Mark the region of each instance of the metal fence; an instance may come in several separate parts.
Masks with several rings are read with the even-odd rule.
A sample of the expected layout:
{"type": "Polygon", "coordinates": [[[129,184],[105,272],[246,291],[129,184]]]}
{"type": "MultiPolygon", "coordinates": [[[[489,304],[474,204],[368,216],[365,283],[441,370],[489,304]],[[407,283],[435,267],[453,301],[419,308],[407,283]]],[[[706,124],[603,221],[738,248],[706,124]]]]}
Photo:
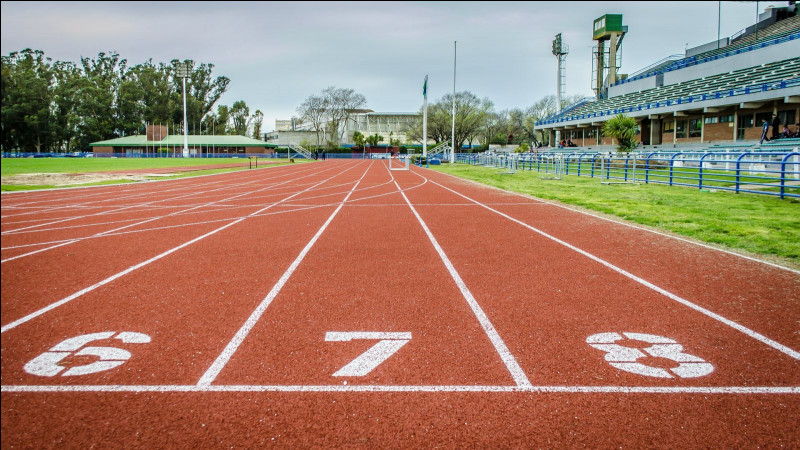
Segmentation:
{"type": "Polygon", "coordinates": [[[597,178],[602,182],[612,182],[658,184],[761,194],[783,197],[800,198],[800,152],[674,152],[656,151],[658,152],[621,154],[609,153],[574,153],[552,152],[521,154],[457,154],[455,162],[459,163],[506,169],[506,173],[528,170],[554,174],[557,179],[561,174],[597,178]]]}

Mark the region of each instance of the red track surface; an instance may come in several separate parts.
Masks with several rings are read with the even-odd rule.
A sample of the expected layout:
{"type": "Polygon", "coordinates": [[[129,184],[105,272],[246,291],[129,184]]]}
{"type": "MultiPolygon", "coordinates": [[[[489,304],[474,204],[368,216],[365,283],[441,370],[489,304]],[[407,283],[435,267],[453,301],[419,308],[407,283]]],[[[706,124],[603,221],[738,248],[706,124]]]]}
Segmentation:
{"type": "Polygon", "coordinates": [[[368,446],[635,446],[712,447],[800,446],[800,273],[420,169],[390,172],[380,160],[329,162],[136,185],[2,195],[2,447],[171,446],[339,445],[368,446]],[[56,364],[56,373],[42,374],[41,355],[64,350],[54,346],[74,336],[111,331],[146,333],[149,343],[107,338],[80,345],[56,364]],[[343,340],[333,333],[393,333],[377,336],[394,349],[366,360],[382,362],[363,373],[345,372],[377,339],[343,340]],[[99,361],[98,355],[74,355],[77,350],[106,347],[125,349],[131,357],[102,355],[118,365],[95,373],[69,376],[64,373],[99,361]],[[608,335],[617,332],[618,342],[641,359],[606,355],[608,335]],[[660,357],[640,352],[647,348],[673,349],[660,357]],[[665,379],[629,370],[634,362],[665,379]]]}

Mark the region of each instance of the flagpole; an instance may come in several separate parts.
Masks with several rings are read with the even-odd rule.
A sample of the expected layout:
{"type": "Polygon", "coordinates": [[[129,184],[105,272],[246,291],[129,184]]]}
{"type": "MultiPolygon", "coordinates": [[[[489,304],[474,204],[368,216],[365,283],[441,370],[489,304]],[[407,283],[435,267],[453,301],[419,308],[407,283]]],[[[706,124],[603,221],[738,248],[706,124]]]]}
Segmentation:
{"type": "Polygon", "coordinates": [[[451,135],[452,141],[452,145],[450,157],[450,163],[453,164],[455,159],[455,117],[456,95],[456,68],[457,46],[457,41],[454,41],[454,67],[453,88],[452,111],[452,130],[451,135]]]}
{"type": "Polygon", "coordinates": [[[427,159],[427,85],[428,77],[426,74],[423,92],[424,99],[423,120],[423,158],[427,159]]]}

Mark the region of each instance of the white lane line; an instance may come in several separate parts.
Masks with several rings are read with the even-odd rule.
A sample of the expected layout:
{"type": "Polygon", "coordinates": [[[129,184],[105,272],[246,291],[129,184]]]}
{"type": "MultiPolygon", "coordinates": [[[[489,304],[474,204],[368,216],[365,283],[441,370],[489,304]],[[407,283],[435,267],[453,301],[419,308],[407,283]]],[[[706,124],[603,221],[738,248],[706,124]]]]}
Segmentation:
{"type": "MultiPolygon", "coordinates": [[[[295,193],[288,197],[259,210],[247,216],[243,217],[187,242],[164,252],[156,256],[109,277],[93,285],[83,289],[71,295],[51,304],[9,324],[5,325],[0,328],[0,333],[3,333],[29,321],[71,301],[81,296],[115,280],[149,264],[218,232],[230,227],[288,200],[313,188],[313,186],[301,191],[295,193]]],[[[333,178],[357,166],[353,166],[342,171],[323,181],[314,186],[320,185],[333,178]]]]}
{"type": "Polygon", "coordinates": [[[403,198],[422,227],[451,276],[464,297],[504,363],[509,371],[515,383],[519,386],[530,386],[531,384],[526,375],[486,315],[431,232],[424,221],[418,213],[396,181],[394,182],[403,198]]]}
{"type": "MultiPolygon", "coordinates": [[[[195,196],[208,193],[234,190],[243,186],[259,182],[272,182],[290,176],[310,172],[309,170],[300,170],[293,172],[280,174],[270,178],[260,177],[249,177],[239,180],[235,183],[225,183],[218,181],[211,183],[207,183],[201,186],[192,186],[179,191],[184,191],[190,189],[208,189],[204,191],[195,191],[190,194],[195,196]]],[[[37,214],[57,209],[63,210],[72,209],[94,210],[104,208],[108,209],[117,207],[118,205],[93,206],[88,204],[77,206],[61,206],[44,210],[39,207],[24,207],[33,211],[24,214],[26,215],[37,214]]],[[[135,210],[135,212],[162,209],[173,209],[181,207],[197,206],[195,201],[188,204],[176,205],[164,205],[146,204],[135,210]]],[[[54,218],[33,219],[10,221],[3,217],[3,225],[13,225],[30,223],[35,222],[49,222],[54,218]]],[[[111,197],[98,202],[118,201],[122,197],[111,197]]],[[[164,201],[186,197],[186,195],[167,198],[158,201],[164,201]]],[[[139,197],[149,194],[144,193],[140,193],[135,196],[139,197]]],[[[160,194],[177,191],[171,190],[169,191],[161,191],[160,194]]],[[[73,217],[61,217],[60,219],[75,218],[73,217]]],[[[129,210],[125,212],[130,212],[134,210],[129,210]]],[[[111,212],[105,211],[110,214],[111,212]]]]}
{"type": "MultiPolygon", "coordinates": [[[[0,248],[0,250],[5,251],[14,249],[59,244],[75,240],[84,240],[104,237],[108,237],[186,227],[221,222],[238,219],[245,216],[238,215],[220,219],[190,222],[174,225],[147,228],[100,235],[93,235],[77,238],[27,244],[0,248]]],[[[284,203],[283,206],[295,208],[282,211],[260,214],[252,217],[261,217],[327,207],[337,207],[338,202],[302,205],[294,203],[284,203]]],[[[361,208],[378,207],[406,207],[406,203],[386,204],[355,204],[360,201],[384,196],[397,193],[393,191],[392,192],[349,200],[345,207],[357,207],[361,208]]],[[[216,212],[233,209],[252,208],[265,206],[265,204],[253,204],[255,205],[236,206],[223,209],[214,209],[205,211],[186,213],[186,215],[193,214],[204,214],[210,212],[216,212]]],[[[426,183],[402,189],[406,192],[419,188],[426,183]]],[[[67,227],[63,229],[94,226],[94,224],[67,227]]],[[[321,198],[336,195],[334,194],[326,194],[324,195],[306,198],[321,198]]],[[[463,203],[458,206],[464,206],[479,207],[471,203],[463,203]]],[[[102,225],[131,221],[125,221],[103,222],[102,225]]],[[[417,204],[417,206],[439,206],[439,204],[417,204]]],[[[367,189],[357,189],[356,192],[362,192],[367,189]]]]}
{"type": "MultiPolygon", "coordinates": [[[[235,175],[245,172],[246,171],[235,171],[218,173],[192,176],[175,179],[150,180],[142,183],[109,185],[77,186],[45,189],[38,189],[34,191],[3,191],[0,194],[4,196],[9,195],[19,196],[30,195],[38,193],[51,193],[55,192],[57,194],[64,193],[70,190],[88,189],[97,188],[111,188],[126,187],[130,188],[139,187],[153,183],[177,183],[185,181],[190,183],[194,180],[209,177],[222,176],[234,174],[235,175]]],[[[286,164],[268,165],[254,170],[260,170],[275,169],[283,167],[293,167],[286,164]]],[[[95,194],[94,193],[86,196],[94,196],[103,195],[103,193],[95,194]]],[[[128,189],[121,192],[133,191],[128,189]]],[[[183,184],[186,186],[191,186],[191,184],[183,184]]],[[[55,200],[46,200],[50,202],[55,200]]],[[[248,169],[248,172],[252,171],[248,169]]]]}
{"type": "MultiPolygon", "coordinates": [[[[0,264],[68,245],[88,239],[102,236],[118,232],[125,229],[144,224],[157,220],[173,216],[213,205],[218,202],[229,201],[244,196],[278,187],[306,177],[317,175],[319,172],[291,179],[279,183],[273,184],[254,190],[189,208],[180,211],[176,211],[165,215],[148,218],[144,220],[102,232],[86,237],[71,240],[51,246],[0,260],[0,264]]],[[[256,180],[240,184],[238,186],[255,183],[256,180]]],[[[213,192],[217,189],[212,190],[203,193],[213,192]]]]}
{"type": "MultiPolygon", "coordinates": [[[[143,203],[139,203],[132,205],[125,206],[106,211],[99,212],[77,216],[73,216],[59,219],[54,221],[3,231],[0,235],[16,234],[23,231],[56,224],[88,217],[92,217],[110,215],[119,212],[163,202],[172,201],[187,197],[195,197],[198,195],[232,188],[237,188],[241,186],[258,182],[259,178],[229,186],[224,186],[204,191],[196,192],[190,192],[175,196],[171,196],[164,198],[143,203]]],[[[111,201],[116,200],[112,198],[104,201],[111,201]]],[[[182,189],[187,190],[192,188],[182,189]]]]}
{"type": "Polygon", "coordinates": [[[271,303],[275,299],[291,276],[325,230],[342,208],[369,170],[373,163],[370,163],[366,170],[331,215],[301,251],[270,291],[245,322],[198,382],[197,386],[207,386],[213,382],[228,362],[271,303]]]}
{"type": "Polygon", "coordinates": [[[800,270],[798,270],[760,259],[741,254],[684,238],[672,235],[629,223],[612,219],[563,205],[548,200],[537,198],[532,198],[520,193],[505,190],[492,186],[465,179],[446,173],[437,171],[436,173],[446,175],[461,181],[465,181],[481,187],[488,187],[501,192],[518,196],[541,203],[557,207],[617,224],[662,236],[728,254],[759,263],[798,274],[800,274],[800,270]]]}
{"type": "Polygon", "coordinates": [[[283,392],[306,393],[334,392],[339,393],[381,392],[396,393],[435,393],[440,392],[463,393],[541,393],[564,394],[674,394],[745,395],[800,395],[800,386],[773,387],[766,386],[674,387],[614,386],[532,386],[428,385],[413,386],[393,385],[213,385],[9,385],[2,385],[0,389],[3,393],[60,393],[69,392],[102,393],[129,392],[134,393],[149,392],[172,393],[237,392],[283,392]]]}
{"type": "Polygon", "coordinates": [[[743,333],[795,359],[800,359],[800,352],[796,351],[746,327],[698,305],[680,297],[594,255],[542,231],[528,224],[481,203],[465,195],[431,180],[431,182],[482,207],[499,215],[543,236],[593,260],[618,273],[673,300],[743,333]]]}

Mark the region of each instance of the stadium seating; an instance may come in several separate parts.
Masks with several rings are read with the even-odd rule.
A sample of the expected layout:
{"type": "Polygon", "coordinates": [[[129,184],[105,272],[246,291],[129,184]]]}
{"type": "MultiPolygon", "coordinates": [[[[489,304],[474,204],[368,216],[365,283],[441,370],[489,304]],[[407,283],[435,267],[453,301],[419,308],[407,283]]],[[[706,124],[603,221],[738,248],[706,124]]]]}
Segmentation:
{"type": "Polygon", "coordinates": [[[580,102],[556,116],[552,116],[537,123],[537,125],[638,111],[667,106],[751,93],[800,84],[800,58],[791,58],[763,65],[659,87],[592,102],[580,102]]]}
{"type": "Polygon", "coordinates": [[[615,85],[622,84],[633,81],[699,64],[777,44],[787,40],[800,39],[800,16],[795,16],[778,22],[756,33],[745,36],[724,47],[674,61],[668,61],[656,65],[643,73],[618,81],[615,85]]]}

